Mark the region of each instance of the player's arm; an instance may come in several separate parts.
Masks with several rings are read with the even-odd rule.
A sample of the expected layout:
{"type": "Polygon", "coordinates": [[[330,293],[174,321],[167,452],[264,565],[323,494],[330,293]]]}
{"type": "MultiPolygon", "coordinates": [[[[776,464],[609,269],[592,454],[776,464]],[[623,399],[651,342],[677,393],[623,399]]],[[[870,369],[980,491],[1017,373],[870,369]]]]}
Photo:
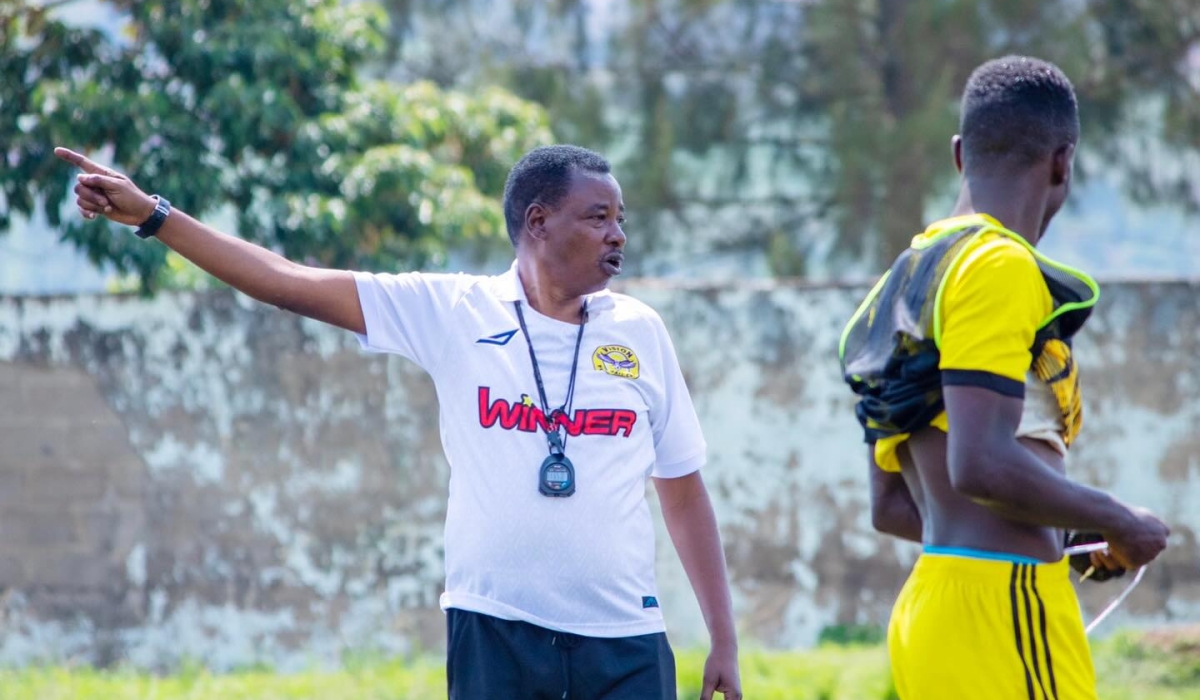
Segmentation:
{"type": "MultiPolygon", "coordinates": [[[[354,277],[350,272],[305,266],[290,261],[264,248],[218,231],[194,219],[178,209],[172,209],[156,235],[160,241],[202,269],[234,288],[260,301],[361,334],[367,331],[354,277]]],[[[56,156],[83,169],[75,190],[79,210],[87,219],[101,215],[119,223],[135,226],[148,219],[155,207],[155,200],[140,189],[127,177],[68,149],[56,148],[56,156]]]]}
{"type": "Polygon", "coordinates": [[[918,543],[922,542],[922,519],[916,503],[901,473],[884,471],[877,466],[874,455],[874,445],[869,445],[868,464],[869,471],[872,524],[877,531],[918,543]]]}
{"type": "Polygon", "coordinates": [[[742,696],[737,659],[737,641],[724,554],[712,504],[699,470],[685,476],[654,479],[666,527],[697,598],[711,639],[712,649],[706,663],[702,699],[709,700],[714,691],[723,693],[727,700],[740,700],[742,696]]]}
{"type": "Polygon", "coordinates": [[[1072,481],[1045,463],[1014,438],[1022,413],[1022,400],[977,386],[945,386],[944,395],[950,428],[948,437],[947,456],[951,484],[956,491],[996,510],[1009,518],[1038,525],[1100,532],[1104,534],[1117,561],[1126,568],[1135,568],[1151,561],[1165,548],[1168,527],[1146,510],[1126,506],[1105,492],[1072,481]]]}
{"type": "Polygon", "coordinates": [[[1165,546],[1167,527],[1147,511],[1128,507],[1102,491],[1071,481],[1020,444],[1016,437],[1024,402],[1024,379],[1033,359],[1030,352],[1038,326],[1051,307],[1048,291],[1032,255],[1015,244],[1001,242],[981,247],[950,273],[941,311],[943,320],[939,344],[944,402],[948,420],[947,463],[951,485],[956,491],[1015,520],[1043,526],[1103,532],[1117,561],[1129,569],[1152,560],[1165,546]]]}

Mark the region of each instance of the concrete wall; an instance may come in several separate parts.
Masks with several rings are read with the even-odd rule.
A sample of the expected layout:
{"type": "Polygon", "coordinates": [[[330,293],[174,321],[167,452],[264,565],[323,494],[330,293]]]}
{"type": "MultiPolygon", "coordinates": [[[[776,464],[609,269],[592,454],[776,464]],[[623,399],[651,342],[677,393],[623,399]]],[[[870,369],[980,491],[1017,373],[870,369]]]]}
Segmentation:
{"type": "MultiPolygon", "coordinates": [[[[286,667],[334,661],[349,650],[397,651],[440,647],[445,632],[438,608],[447,467],[440,452],[433,385],[405,360],[362,354],[351,336],[226,293],[157,297],[0,298],[0,664],[72,659],[166,668],[188,657],[223,669],[260,661],[286,667]]],[[[884,622],[916,549],[873,533],[866,508],[864,450],[835,359],[836,339],[863,288],[789,286],[693,287],[634,281],[623,288],[659,309],[672,333],[712,449],[705,474],[721,520],[745,645],[810,644],[825,625],[884,622]]],[[[1073,474],[1164,513],[1176,529],[1171,548],[1111,624],[1200,621],[1200,436],[1200,313],[1197,283],[1107,284],[1101,306],[1077,346],[1087,388],[1085,432],[1072,457],[1073,474]]],[[[660,587],[672,638],[679,646],[703,642],[703,626],[684,577],[660,528],[660,587]]],[[[1086,590],[1084,607],[1091,615],[1117,590],[1097,585],[1086,590]]]]}

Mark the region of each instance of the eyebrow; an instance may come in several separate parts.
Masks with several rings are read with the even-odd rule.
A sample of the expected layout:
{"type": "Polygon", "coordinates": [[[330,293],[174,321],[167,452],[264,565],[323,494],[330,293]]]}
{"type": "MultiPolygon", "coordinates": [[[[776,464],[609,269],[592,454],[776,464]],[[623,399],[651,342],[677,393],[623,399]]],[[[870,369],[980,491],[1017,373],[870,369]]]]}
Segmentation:
{"type": "MultiPolygon", "coordinates": [[[[596,212],[607,212],[610,206],[606,203],[597,203],[592,205],[585,210],[586,215],[596,212]]],[[[623,202],[619,206],[619,211],[623,213],[627,210],[623,202]]]]}

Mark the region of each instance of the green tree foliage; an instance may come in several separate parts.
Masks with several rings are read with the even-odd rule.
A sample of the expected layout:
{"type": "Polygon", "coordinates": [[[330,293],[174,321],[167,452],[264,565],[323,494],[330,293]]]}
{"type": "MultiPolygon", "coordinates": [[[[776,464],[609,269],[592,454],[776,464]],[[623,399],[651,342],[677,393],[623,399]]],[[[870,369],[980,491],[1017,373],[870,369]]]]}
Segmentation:
{"type": "Polygon", "coordinates": [[[452,84],[499,83],[547,106],[556,134],[615,156],[631,207],[632,247],[713,252],[767,251],[774,274],[814,273],[819,260],[849,260],[872,268],[893,256],[934,212],[925,212],[928,200],[954,182],[948,137],[955,131],[958,97],[971,69],[983,60],[1013,52],[1039,55],[1060,64],[1077,85],[1083,112],[1082,175],[1099,162],[1138,200],[1194,208],[1200,200],[1200,7],[1194,0],[731,0],[559,0],[555,2],[466,0],[393,0],[388,7],[407,29],[399,71],[452,84]]]}
{"type": "Polygon", "coordinates": [[[1096,48],[1089,54],[1081,50],[1071,51],[1083,103],[1085,138],[1095,140],[1097,150],[1122,170],[1127,191],[1136,199],[1145,203],[1170,203],[1194,213],[1200,210],[1200,4],[1192,0],[1099,0],[1087,4],[1086,22],[1077,32],[1092,39],[1086,45],[1096,48]]]}
{"type": "Polygon", "coordinates": [[[161,280],[167,254],[163,246],[147,246],[102,222],[58,216],[70,188],[68,169],[54,162],[51,150],[58,143],[86,149],[110,148],[111,160],[138,182],[196,215],[232,208],[239,234],[297,258],[332,266],[385,267],[438,264],[449,247],[506,241],[499,202],[505,171],[524,151],[551,140],[544,110],[497,88],[464,93],[443,90],[425,81],[401,86],[361,77],[384,52],[387,16],[377,4],[315,0],[116,0],[106,3],[129,19],[119,37],[71,26],[60,19],[70,3],[59,3],[53,12],[34,3],[0,0],[0,80],[0,136],[9,155],[0,182],[7,211],[29,215],[40,200],[51,223],[62,224],[63,235],[97,261],[136,275],[147,290],[161,280]]]}
{"type": "MultiPolygon", "coordinates": [[[[1187,0],[1093,0],[1082,4],[1068,0],[952,0],[821,0],[810,6],[804,52],[813,76],[804,102],[814,115],[828,109],[829,133],[836,163],[830,172],[842,248],[886,260],[895,257],[924,218],[925,199],[953,173],[948,170],[948,136],[956,126],[957,98],[972,68],[986,59],[1010,53],[1034,54],[1058,63],[1074,81],[1081,102],[1082,153],[1096,156],[1120,176],[1127,192],[1144,203],[1165,203],[1194,209],[1200,200],[1200,82],[1200,4],[1187,0]],[[1176,164],[1191,162],[1194,169],[1169,165],[1162,154],[1172,147],[1176,164]]],[[[1088,159],[1080,170],[1087,176],[1088,159]]]]}

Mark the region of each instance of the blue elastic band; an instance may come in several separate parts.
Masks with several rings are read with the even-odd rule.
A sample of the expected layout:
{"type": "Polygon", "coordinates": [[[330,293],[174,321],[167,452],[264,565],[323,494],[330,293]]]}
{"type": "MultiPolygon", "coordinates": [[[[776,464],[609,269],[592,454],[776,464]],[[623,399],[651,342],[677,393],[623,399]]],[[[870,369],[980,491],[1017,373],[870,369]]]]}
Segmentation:
{"type": "Polygon", "coordinates": [[[1022,564],[1043,564],[1048,563],[1037,559],[1019,555],[958,547],[947,547],[924,545],[923,552],[927,554],[956,556],[979,559],[1001,561],[1022,564]]]}

